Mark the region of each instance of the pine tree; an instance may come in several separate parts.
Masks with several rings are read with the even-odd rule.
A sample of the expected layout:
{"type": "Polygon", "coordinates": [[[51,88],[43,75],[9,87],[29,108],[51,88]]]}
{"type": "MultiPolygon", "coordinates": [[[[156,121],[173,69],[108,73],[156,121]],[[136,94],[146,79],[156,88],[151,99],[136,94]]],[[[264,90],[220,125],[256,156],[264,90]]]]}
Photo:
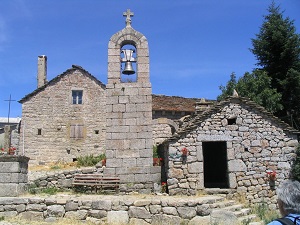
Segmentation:
{"type": "Polygon", "coordinates": [[[276,88],[277,92],[282,94],[281,104],[285,107],[281,111],[277,112],[277,115],[286,120],[290,120],[291,116],[295,118],[300,117],[300,111],[299,107],[294,107],[299,105],[300,73],[300,38],[299,34],[296,34],[296,29],[293,21],[288,18],[283,18],[283,14],[280,10],[280,7],[273,2],[268,9],[269,13],[268,15],[264,16],[264,21],[260,29],[260,32],[256,35],[256,39],[252,39],[253,49],[250,49],[257,59],[257,65],[261,67],[271,79],[271,87],[276,88]]]}

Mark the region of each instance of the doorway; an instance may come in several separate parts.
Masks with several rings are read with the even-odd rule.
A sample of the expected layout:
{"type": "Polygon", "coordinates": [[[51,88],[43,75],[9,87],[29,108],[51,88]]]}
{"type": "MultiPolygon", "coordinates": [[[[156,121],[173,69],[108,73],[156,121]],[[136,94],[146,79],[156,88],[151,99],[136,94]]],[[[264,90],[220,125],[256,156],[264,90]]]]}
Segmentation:
{"type": "Polygon", "coordinates": [[[207,188],[228,188],[229,186],[228,177],[227,154],[227,147],[226,142],[222,141],[218,141],[214,142],[203,142],[202,145],[203,150],[204,178],[204,187],[207,188]]]}

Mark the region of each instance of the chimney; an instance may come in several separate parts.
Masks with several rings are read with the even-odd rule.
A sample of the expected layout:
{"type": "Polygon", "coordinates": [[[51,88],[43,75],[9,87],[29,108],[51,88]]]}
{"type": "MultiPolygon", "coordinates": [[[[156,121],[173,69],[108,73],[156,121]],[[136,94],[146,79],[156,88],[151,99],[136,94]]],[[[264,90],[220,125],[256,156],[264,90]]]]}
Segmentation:
{"type": "Polygon", "coordinates": [[[39,88],[46,84],[47,80],[46,81],[47,77],[47,56],[43,55],[39,56],[38,57],[38,66],[37,83],[37,87],[39,88]]]}

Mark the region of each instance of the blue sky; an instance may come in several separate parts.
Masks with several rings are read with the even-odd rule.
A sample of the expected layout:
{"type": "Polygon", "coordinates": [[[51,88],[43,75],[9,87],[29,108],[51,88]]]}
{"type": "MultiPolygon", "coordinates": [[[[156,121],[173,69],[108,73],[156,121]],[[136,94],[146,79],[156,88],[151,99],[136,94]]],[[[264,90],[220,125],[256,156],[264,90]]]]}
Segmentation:
{"type": "MultiPolygon", "coordinates": [[[[149,42],[150,60],[150,78],[154,94],[215,99],[220,93],[219,86],[226,84],[233,71],[238,77],[247,72],[251,72],[255,66],[256,60],[254,56],[248,49],[252,47],[251,40],[259,31],[271,0],[171,0],[126,0],[0,0],[0,117],[8,117],[8,100],[10,93],[15,101],[11,103],[11,117],[21,116],[21,104],[16,102],[36,89],[37,61],[38,55],[48,55],[48,81],[70,68],[73,64],[81,66],[104,83],[107,84],[107,48],[110,37],[115,33],[125,27],[125,18],[121,15],[129,8],[135,14],[132,20],[132,27],[146,36],[149,42]]],[[[292,18],[299,34],[300,32],[300,0],[274,0],[285,11],[283,15],[292,18]]]]}

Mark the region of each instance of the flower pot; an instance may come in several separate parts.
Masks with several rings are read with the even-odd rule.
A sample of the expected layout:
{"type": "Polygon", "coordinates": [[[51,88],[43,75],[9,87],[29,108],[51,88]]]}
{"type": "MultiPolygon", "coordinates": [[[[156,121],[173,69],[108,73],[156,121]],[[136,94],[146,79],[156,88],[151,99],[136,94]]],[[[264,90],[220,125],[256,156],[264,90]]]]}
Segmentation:
{"type": "Polygon", "coordinates": [[[106,166],[106,159],[104,159],[100,162],[102,162],[102,166],[106,166]]]}
{"type": "Polygon", "coordinates": [[[161,164],[161,158],[153,158],[153,166],[160,166],[161,164]]]}

